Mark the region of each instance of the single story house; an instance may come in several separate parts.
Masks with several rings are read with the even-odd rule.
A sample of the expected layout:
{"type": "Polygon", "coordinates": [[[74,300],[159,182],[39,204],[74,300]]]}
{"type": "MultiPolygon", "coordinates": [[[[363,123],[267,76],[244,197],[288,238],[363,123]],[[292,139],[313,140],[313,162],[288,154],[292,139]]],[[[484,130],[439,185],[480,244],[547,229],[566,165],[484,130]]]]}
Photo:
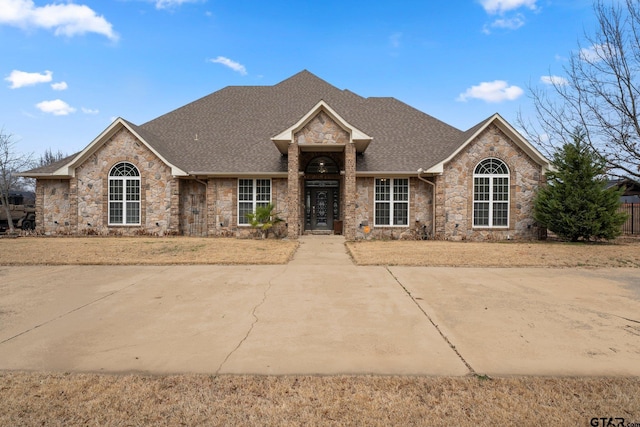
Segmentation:
{"type": "Polygon", "coordinates": [[[119,117],[80,152],[51,165],[22,173],[36,179],[36,230],[47,235],[135,235],[248,236],[252,231],[246,214],[271,202],[283,220],[274,234],[291,238],[310,232],[343,233],[347,239],[430,237],[450,240],[535,239],[540,233],[532,217],[532,202],[550,162],[497,113],[464,132],[391,97],[363,97],[348,90],[338,89],[308,71],[302,71],[273,86],[229,86],[139,126],[119,117]]]}

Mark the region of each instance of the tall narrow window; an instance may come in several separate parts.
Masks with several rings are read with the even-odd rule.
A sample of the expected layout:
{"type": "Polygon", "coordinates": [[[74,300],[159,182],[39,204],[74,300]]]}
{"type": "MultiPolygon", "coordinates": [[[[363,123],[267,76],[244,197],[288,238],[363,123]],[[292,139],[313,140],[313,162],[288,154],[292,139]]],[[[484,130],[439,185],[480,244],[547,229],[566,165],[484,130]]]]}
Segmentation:
{"type": "Polygon", "coordinates": [[[474,181],[473,224],[477,227],[508,227],[509,221],[509,171],[505,163],[500,160],[494,158],[490,158],[482,161],[477,165],[474,171],[474,181]]]}
{"type": "Polygon", "coordinates": [[[115,165],[111,170],[109,174],[109,200],[108,225],[140,225],[140,175],[138,169],[133,165],[127,162],[123,162],[115,165]]]}
{"type": "Polygon", "coordinates": [[[249,225],[249,220],[247,214],[255,212],[257,206],[267,206],[271,201],[271,179],[238,179],[238,225],[249,225]]]}
{"type": "Polygon", "coordinates": [[[405,178],[401,179],[377,178],[375,181],[375,192],[374,223],[378,226],[407,226],[409,215],[409,180],[405,178]]]}

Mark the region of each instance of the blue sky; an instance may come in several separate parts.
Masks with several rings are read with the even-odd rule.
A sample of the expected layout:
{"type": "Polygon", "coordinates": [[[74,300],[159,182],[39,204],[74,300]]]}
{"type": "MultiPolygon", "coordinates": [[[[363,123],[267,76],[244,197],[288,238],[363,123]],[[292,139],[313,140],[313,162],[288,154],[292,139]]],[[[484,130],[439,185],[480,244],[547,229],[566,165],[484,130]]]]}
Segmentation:
{"type": "Polygon", "coordinates": [[[0,128],[13,136],[22,152],[40,155],[47,148],[69,154],[82,149],[119,116],[139,125],[228,85],[274,85],[305,68],[338,88],[348,89],[363,96],[392,96],[464,131],[497,111],[514,125],[519,110],[527,117],[533,114],[527,88],[563,77],[563,67],[585,31],[593,30],[594,20],[591,0],[563,0],[333,1],[163,0],[0,0],[0,128]]]}

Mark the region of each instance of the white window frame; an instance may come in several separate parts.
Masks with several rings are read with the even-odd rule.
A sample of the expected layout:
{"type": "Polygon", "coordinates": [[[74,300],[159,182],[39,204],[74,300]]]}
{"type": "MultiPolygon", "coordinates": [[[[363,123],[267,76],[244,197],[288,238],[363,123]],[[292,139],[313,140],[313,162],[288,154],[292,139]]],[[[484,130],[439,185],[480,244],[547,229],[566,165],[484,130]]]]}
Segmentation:
{"type": "Polygon", "coordinates": [[[510,204],[511,200],[510,187],[510,171],[508,165],[502,160],[495,158],[486,158],[479,162],[474,169],[473,180],[473,202],[472,217],[473,228],[483,228],[508,229],[510,222],[510,204]],[[488,213],[487,224],[477,224],[476,214],[481,204],[488,204],[488,213]],[[497,206],[506,204],[506,224],[494,224],[495,217],[494,213],[497,209],[497,206]],[[488,192],[478,192],[479,179],[488,180],[488,192]],[[479,169],[487,163],[491,164],[490,168],[495,170],[490,173],[479,173],[479,169]],[[506,187],[506,191],[495,191],[498,187],[502,188],[506,187]],[[507,171],[500,173],[495,172],[496,169],[503,169],[507,171]],[[481,193],[487,196],[484,198],[480,198],[481,193]],[[491,163],[495,163],[498,167],[495,166],[491,163]]]}
{"type": "Polygon", "coordinates": [[[273,187],[271,178],[238,178],[237,183],[237,225],[243,227],[249,227],[250,225],[248,218],[244,215],[249,212],[255,212],[257,206],[265,206],[271,203],[273,187]],[[264,185],[267,181],[269,186],[268,200],[264,198],[265,193],[261,193],[260,200],[258,200],[258,195],[257,190],[260,185],[264,185]],[[246,185],[251,180],[251,193],[250,198],[245,198],[248,196],[240,190],[249,186],[246,185]],[[241,209],[241,205],[251,205],[251,210],[241,209]]]}
{"type": "Polygon", "coordinates": [[[374,218],[374,227],[409,227],[410,209],[410,178],[374,178],[374,204],[373,208],[374,218]],[[377,206],[384,204],[389,204],[389,222],[378,224],[377,206]],[[398,224],[395,223],[397,218],[394,218],[394,214],[396,205],[402,205],[406,205],[406,223],[398,224]],[[389,190],[388,199],[385,198],[387,194],[378,193],[378,187],[383,182],[389,184],[389,190]],[[398,180],[402,180],[406,181],[406,192],[397,192],[396,188],[398,180]]]}
{"type": "Polygon", "coordinates": [[[108,213],[108,226],[141,226],[141,216],[142,194],[140,173],[137,167],[129,162],[119,162],[110,169],[108,179],[108,204],[107,209],[108,213]],[[120,206],[121,218],[121,222],[116,222],[112,220],[112,206],[120,206]],[[119,195],[112,192],[113,185],[120,182],[121,199],[119,200],[112,197],[119,195]],[[129,221],[128,212],[134,212],[137,203],[137,222],[129,221]],[[120,169],[123,164],[128,168],[127,175],[113,175],[120,169]],[[128,191],[130,187],[138,191],[136,192],[128,191]],[[133,172],[135,175],[129,174],[133,172]]]}

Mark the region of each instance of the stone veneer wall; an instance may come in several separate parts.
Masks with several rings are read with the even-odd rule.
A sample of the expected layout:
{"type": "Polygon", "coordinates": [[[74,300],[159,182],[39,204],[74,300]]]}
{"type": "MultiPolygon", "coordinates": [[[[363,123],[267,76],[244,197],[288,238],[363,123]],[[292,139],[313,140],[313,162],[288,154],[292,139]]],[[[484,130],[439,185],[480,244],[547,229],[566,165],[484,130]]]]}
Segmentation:
{"type": "Polygon", "coordinates": [[[237,210],[237,202],[236,198],[237,190],[237,179],[231,178],[208,179],[207,194],[208,228],[209,226],[208,234],[211,236],[228,237],[235,236],[237,229],[237,223],[235,218],[237,210]]]}
{"type": "Polygon", "coordinates": [[[416,238],[416,232],[425,225],[430,234],[432,229],[433,193],[430,185],[416,178],[409,178],[410,193],[409,208],[409,224],[403,227],[389,226],[383,227],[374,225],[375,177],[362,177],[356,179],[356,192],[355,203],[356,207],[355,218],[355,239],[411,239],[416,238]],[[370,229],[366,234],[366,227],[370,229]]]}
{"type": "Polygon", "coordinates": [[[310,160],[318,155],[329,156],[340,166],[344,165],[345,174],[344,179],[337,177],[341,182],[341,211],[340,216],[343,221],[343,233],[346,239],[355,240],[355,201],[345,198],[345,194],[354,194],[356,189],[355,180],[355,145],[351,144],[349,134],[324,111],[320,111],[299,131],[295,133],[292,144],[289,145],[288,156],[288,172],[287,195],[286,200],[288,229],[287,233],[290,238],[296,238],[304,229],[302,222],[304,218],[302,195],[304,193],[303,180],[299,177],[310,160]],[[331,152],[300,152],[300,145],[317,145],[336,145],[344,147],[344,153],[335,150],[331,152]]]}
{"type": "Polygon", "coordinates": [[[442,215],[437,224],[438,237],[454,240],[486,240],[519,239],[536,239],[539,232],[532,217],[533,199],[543,179],[542,169],[496,126],[492,125],[479,135],[477,139],[468,146],[445,166],[443,175],[437,178],[438,192],[438,215],[442,215]],[[491,157],[499,159],[506,163],[510,171],[510,216],[508,229],[473,228],[473,172],[478,162],[491,157]]]}
{"type": "Polygon", "coordinates": [[[145,234],[177,234],[179,229],[179,183],[172,177],[170,169],[128,131],[124,129],[117,133],[81,165],[76,170],[76,176],[68,180],[39,180],[37,185],[38,199],[37,203],[41,208],[41,213],[37,214],[38,231],[49,235],[72,234],[128,235],[145,234]],[[108,174],[112,166],[121,161],[130,162],[138,168],[141,174],[141,226],[108,226],[108,174]]]}
{"type": "Polygon", "coordinates": [[[275,179],[272,179],[272,203],[274,204],[275,210],[279,218],[284,220],[276,226],[274,232],[277,236],[282,237],[288,236],[288,228],[289,208],[287,202],[288,186],[287,179],[283,178],[279,178],[275,179]]]}
{"type": "Polygon", "coordinates": [[[301,195],[299,171],[300,163],[300,153],[298,144],[295,141],[288,146],[288,165],[287,194],[286,203],[288,214],[287,220],[288,228],[288,236],[293,239],[297,239],[300,233],[302,225],[301,222],[302,215],[301,208],[301,195]]]}
{"type": "Polygon", "coordinates": [[[317,115],[312,118],[303,128],[294,135],[295,142],[299,144],[336,144],[345,145],[349,143],[350,139],[349,134],[341,127],[328,115],[324,111],[320,111],[317,115]]]}
{"type": "MultiPolygon", "coordinates": [[[[227,237],[238,237],[245,238],[253,235],[254,231],[250,226],[238,226],[237,207],[237,192],[238,178],[212,178],[207,181],[206,198],[208,236],[227,237]]],[[[272,201],[275,210],[284,221],[272,229],[273,234],[282,237],[287,236],[287,221],[288,217],[287,196],[288,186],[287,179],[271,178],[272,201]]]]}
{"type": "Polygon", "coordinates": [[[66,179],[62,180],[50,180],[38,179],[36,185],[36,232],[47,235],[68,235],[72,233],[72,228],[69,198],[70,192],[70,181],[66,179]]]}
{"type": "Polygon", "coordinates": [[[345,146],[345,166],[344,189],[345,195],[343,205],[344,216],[343,233],[347,240],[356,240],[357,226],[356,202],[353,197],[349,196],[357,193],[356,162],[356,149],[354,144],[350,143],[345,146]]]}

